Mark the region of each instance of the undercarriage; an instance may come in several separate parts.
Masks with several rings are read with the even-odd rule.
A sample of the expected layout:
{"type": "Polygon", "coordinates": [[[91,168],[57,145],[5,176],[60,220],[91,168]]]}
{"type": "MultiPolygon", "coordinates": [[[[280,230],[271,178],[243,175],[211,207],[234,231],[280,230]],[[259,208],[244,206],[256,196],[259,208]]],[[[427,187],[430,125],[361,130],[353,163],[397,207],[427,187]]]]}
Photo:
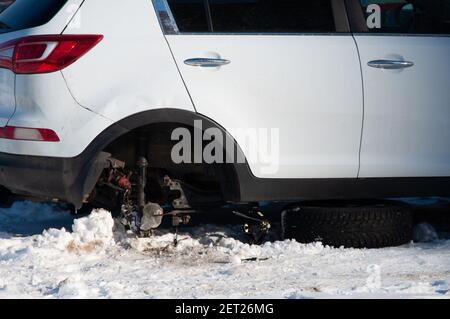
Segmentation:
{"type": "MultiPolygon", "coordinates": [[[[128,169],[125,162],[112,158],[108,159],[107,166],[103,172],[94,190],[86,200],[89,206],[106,208],[119,214],[119,219],[126,229],[141,237],[148,237],[153,235],[155,230],[160,227],[164,219],[170,219],[172,227],[178,232],[178,227],[189,224],[193,215],[224,204],[219,194],[213,191],[206,191],[169,176],[165,170],[151,168],[146,157],[140,155],[136,164],[128,169]]],[[[233,213],[243,219],[242,229],[251,244],[260,244],[269,232],[271,225],[261,212],[257,203],[244,204],[242,211],[234,211],[233,213]]]]}

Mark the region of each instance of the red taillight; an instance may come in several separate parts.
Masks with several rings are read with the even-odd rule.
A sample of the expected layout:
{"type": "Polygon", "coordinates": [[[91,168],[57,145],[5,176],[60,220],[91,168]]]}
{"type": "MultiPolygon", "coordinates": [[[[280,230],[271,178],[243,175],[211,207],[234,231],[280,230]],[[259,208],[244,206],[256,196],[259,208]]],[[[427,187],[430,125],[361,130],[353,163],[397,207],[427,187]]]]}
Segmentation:
{"type": "Polygon", "coordinates": [[[33,36],[17,39],[0,45],[0,68],[7,68],[17,74],[35,74],[55,72],[63,69],[73,63],[85,54],[103,39],[103,35],[46,35],[42,36],[33,36]]]}
{"type": "Polygon", "coordinates": [[[0,128],[0,139],[20,140],[29,141],[55,142],[59,142],[60,140],[57,134],[51,129],[33,128],[7,126],[7,127],[0,128]]]}

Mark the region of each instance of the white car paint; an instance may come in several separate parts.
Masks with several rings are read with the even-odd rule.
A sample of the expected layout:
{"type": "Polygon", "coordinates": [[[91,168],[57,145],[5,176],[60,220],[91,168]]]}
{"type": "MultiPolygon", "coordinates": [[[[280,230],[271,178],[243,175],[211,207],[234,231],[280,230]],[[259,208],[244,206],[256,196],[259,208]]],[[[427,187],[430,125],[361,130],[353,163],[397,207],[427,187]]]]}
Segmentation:
{"type": "Polygon", "coordinates": [[[80,106],[73,98],[66,86],[61,71],[48,74],[36,75],[16,75],[16,95],[17,107],[15,113],[7,125],[21,127],[50,128],[56,132],[61,141],[56,143],[10,140],[0,140],[0,152],[25,155],[56,157],[74,157],[80,154],[96,137],[101,129],[111,126],[113,122],[80,106]]]}
{"type": "MultiPolygon", "coordinates": [[[[114,121],[120,120],[133,114],[152,109],[165,108],[174,108],[195,111],[191,101],[175,64],[169,48],[162,32],[151,0],[136,0],[124,10],[124,3],[119,1],[96,0],[86,1],[79,13],[82,20],[80,28],[71,28],[66,30],[65,34],[103,34],[104,38],[91,52],[75,63],[62,71],[69,87],[76,100],[82,105],[114,121]],[[108,14],[104,13],[106,7],[108,14]]],[[[98,134],[103,129],[99,127],[98,134]]]]}
{"type": "Polygon", "coordinates": [[[14,112],[15,108],[15,97],[14,92],[15,76],[13,72],[9,70],[5,69],[0,69],[0,127],[6,126],[7,122],[14,112]]]}
{"type": "MultiPolygon", "coordinates": [[[[53,19],[44,25],[28,29],[0,34],[0,43],[4,43],[14,39],[16,39],[27,36],[59,33],[63,31],[63,30],[73,18],[73,17],[84,0],[69,0],[53,19]]],[[[15,113],[14,89],[15,77],[11,71],[4,69],[0,69],[0,127],[6,126],[10,117],[15,113]]]]}
{"type": "Polygon", "coordinates": [[[423,177],[450,176],[450,37],[412,36],[369,36],[357,35],[356,40],[361,56],[361,62],[364,79],[365,107],[364,132],[362,140],[360,177],[423,177]],[[382,70],[369,67],[367,62],[379,59],[401,60],[413,62],[415,66],[402,70],[382,70]]]}
{"type": "MultiPolygon", "coordinates": [[[[216,120],[228,130],[243,128],[272,128],[279,129],[280,138],[279,169],[276,174],[264,174],[264,164],[259,161],[249,163],[252,171],[257,177],[272,178],[357,178],[359,166],[359,153],[363,111],[361,75],[357,49],[352,36],[311,35],[170,35],[167,37],[198,112],[216,120]],[[210,70],[186,65],[185,59],[217,57],[231,61],[229,65],[210,70]]],[[[235,136],[239,145],[245,145],[246,141],[235,136]]],[[[243,150],[248,159],[250,152],[248,148],[243,150]]]]}
{"type": "MultiPolygon", "coordinates": [[[[118,19],[122,19],[123,4],[105,0],[87,1],[73,19],[82,22],[64,30],[65,34],[102,34],[106,38],[74,64],[60,72],[40,75],[16,75],[16,91],[17,109],[8,124],[12,126],[50,128],[54,130],[62,141],[58,143],[39,143],[27,141],[0,140],[0,152],[13,154],[69,158],[78,156],[99,134],[118,120],[146,110],[169,107],[195,111],[163,35],[151,2],[146,0],[136,0],[127,12],[132,18],[128,19],[126,24],[117,24],[118,19]],[[116,14],[104,14],[105,7],[110,12],[116,14]],[[113,70],[110,65],[115,65],[113,70]]],[[[55,30],[65,29],[57,26],[55,30]]],[[[32,34],[39,34],[38,29],[32,34]]],[[[50,31],[42,33],[56,33],[50,31]]]]}
{"type": "Polygon", "coordinates": [[[0,76],[0,92],[9,91],[0,100],[0,127],[7,125],[55,129],[62,142],[52,143],[0,140],[0,153],[55,157],[76,157],[103,131],[115,122],[143,111],[168,107],[202,113],[227,129],[240,128],[280,128],[280,168],[276,174],[264,175],[259,163],[251,163],[251,170],[256,177],[285,178],[350,178],[363,177],[405,177],[450,176],[450,153],[449,38],[443,37],[355,36],[361,56],[361,65],[354,39],[351,35],[174,35],[164,36],[150,0],[135,0],[129,7],[118,1],[87,0],[74,17],[74,6],[81,4],[82,0],[71,0],[49,23],[40,27],[0,35],[0,42],[28,35],[61,33],[70,34],[103,34],[105,39],[74,64],[60,72],[42,75],[12,75],[2,69],[0,76]],[[365,65],[371,60],[391,57],[410,59],[417,65],[401,72],[372,69],[365,65]],[[198,57],[220,57],[231,60],[231,64],[215,69],[207,70],[185,65],[184,60],[198,57]],[[13,78],[16,83],[14,107],[11,93],[13,78]],[[70,20],[79,22],[65,29],[70,20]],[[436,79],[435,83],[428,83],[429,79],[436,79]],[[365,96],[363,100],[363,81],[365,96]]]}

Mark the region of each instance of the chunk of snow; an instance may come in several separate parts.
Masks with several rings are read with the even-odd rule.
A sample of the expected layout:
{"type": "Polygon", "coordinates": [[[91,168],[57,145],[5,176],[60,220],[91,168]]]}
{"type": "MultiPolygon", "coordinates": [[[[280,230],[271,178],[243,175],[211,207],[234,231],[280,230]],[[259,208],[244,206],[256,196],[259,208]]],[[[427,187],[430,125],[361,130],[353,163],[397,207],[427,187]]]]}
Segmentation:
{"type": "Polygon", "coordinates": [[[73,232],[73,236],[75,240],[79,243],[101,242],[105,244],[111,244],[113,241],[113,233],[114,221],[111,215],[111,213],[105,210],[95,210],[87,217],[75,220],[72,228],[73,232]]]}
{"type": "Polygon", "coordinates": [[[63,299],[83,299],[91,297],[96,297],[97,288],[92,289],[88,287],[88,285],[83,281],[79,275],[75,275],[75,276],[67,278],[61,282],[59,284],[57,288],[57,297],[63,299]]]}
{"type": "Polygon", "coordinates": [[[242,261],[237,255],[231,255],[230,258],[230,263],[232,263],[234,265],[239,265],[243,262],[242,261]]]}

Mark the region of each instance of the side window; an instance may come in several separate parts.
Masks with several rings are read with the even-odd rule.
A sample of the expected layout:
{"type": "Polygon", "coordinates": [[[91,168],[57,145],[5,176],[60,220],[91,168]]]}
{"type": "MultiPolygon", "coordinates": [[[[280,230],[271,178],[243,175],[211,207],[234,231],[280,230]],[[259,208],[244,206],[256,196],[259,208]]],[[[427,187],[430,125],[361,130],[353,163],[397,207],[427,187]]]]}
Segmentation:
{"type": "Polygon", "coordinates": [[[390,33],[413,34],[445,34],[450,35],[450,0],[387,0],[381,1],[365,0],[361,0],[361,4],[367,20],[368,31],[374,33],[390,33]]]}
{"type": "Polygon", "coordinates": [[[324,32],[331,32],[335,31],[335,27],[332,8],[330,0],[312,0],[308,1],[288,0],[209,0],[214,30],[216,32],[237,32],[278,33],[324,32]]]}
{"type": "Polygon", "coordinates": [[[178,28],[180,32],[208,32],[209,30],[206,13],[206,9],[205,5],[206,1],[202,0],[167,0],[175,20],[178,28]]]}
{"type": "Polygon", "coordinates": [[[293,0],[167,0],[179,30],[183,32],[207,32],[230,33],[327,33],[336,31],[331,0],[311,0],[307,1],[293,0]]]}

